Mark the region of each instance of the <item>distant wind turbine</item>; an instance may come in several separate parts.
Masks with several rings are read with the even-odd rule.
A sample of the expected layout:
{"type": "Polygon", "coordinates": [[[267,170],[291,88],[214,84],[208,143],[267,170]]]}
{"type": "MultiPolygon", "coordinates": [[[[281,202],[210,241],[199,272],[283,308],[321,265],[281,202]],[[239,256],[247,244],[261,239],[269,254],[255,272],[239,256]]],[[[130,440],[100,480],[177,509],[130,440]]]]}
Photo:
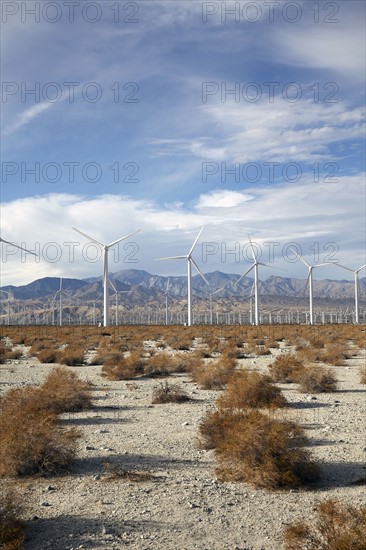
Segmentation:
{"type": "Polygon", "coordinates": [[[259,306],[259,293],[258,284],[259,286],[258,267],[260,265],[270,267],[266,264],[258,261],[255,252],[250,236],[248,236],[252,254],[253,258],[253,264],[242,274],[240,278],[236,281],[235,286],[237,286],[241,279],[245,276],[254,268],[254,287],[255,309],[255,325],[260,325],[259,306]]]}
{"type": "Polygon", "coordinates": [[[209,283],[192,257],[192,254],[204,228],[203,226],[202,226],[188,254],[183,256],[178,256],[159,258],[156,260],[178,260],[185,259],[187,260],[188,280],[187,284],[188,296],[188,326],[192,326],[192,263],[196,269],[208,286],[209,283]]]}
{"type": "Polygon", "coordinates": [[[212,326],[213,322],[213,312],[212,297],[222,291],[225,287],[226,286],[224,286],[220,288],[212,292],[213,291],[207,291],[202,289],[204,293],[208,295],[209,297],[210,318],[210,323],[212,326]]]}
{"type": "Polygon", "coordinates": [[[337,263],[336,265],[353,273],[354,275],[354,281],[355,289],[354,287],[355,299],[355,324],[359,324],[359,279],[358,275],[361,270],[366,267],[366,264],[355,270],[337,263]]]}
{"type": "Polygon", "coordinates": [[[109,278],[109,282],[111,286],[115,293],[115,301],[116,313],[115,322],[116,326],[119,325],[118,307],[119,305],[118,298],[118,294],[127,293],[128,293],[132,290],[120,291],[117,290],[117,289],[110,279],[109,278]]]}
{"type": "Polygon", "coordinates": [[[95,243],[102,248],[104,253],[103,260],[103,281],[104,303],[104,307],[103,326],[109,326],[109,289],[108,266],[108,255],[110,248],[122,241],[141,231],[140,229],[118,239],[107,245],[101,243],[95,239],[91,237],[85,233],[73,227],[74,230],[80,234],[85,237],[90,241],[95,243]]]}
{"type": "Polygon", "coordinates": [[[291,250],[298,258],[308,269],[308,277],[306,283],[305,290],[309,283],[309,296],[310,318],[310,325],[314,325],[313,299],[313,278],[312,274],[314,269],[326,265],[331,265],[333,262],[326,262],[318,264],[311,265],[302,258],[297,252],[294,248],[290,247],[291,250]]]}
{"type": "Polygon", "coordinates": [[[168,300],[170,297],[170,295],[168,293],[170,286],[170,278],[168,278],[166,288],[164,293],[165,295],[165,321],[166,327],[168,324],[168,300]]]}

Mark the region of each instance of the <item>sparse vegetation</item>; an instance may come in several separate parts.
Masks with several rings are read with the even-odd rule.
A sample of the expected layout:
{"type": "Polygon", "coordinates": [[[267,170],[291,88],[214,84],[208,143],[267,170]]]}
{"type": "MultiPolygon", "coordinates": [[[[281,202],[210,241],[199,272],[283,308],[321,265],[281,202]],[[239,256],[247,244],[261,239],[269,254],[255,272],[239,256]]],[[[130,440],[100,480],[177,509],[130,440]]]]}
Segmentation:
{"type": "Polygon", "coordinates": [[[311,366],[304,369],[299,380],[300,382],[300,391],[307,393],[324,393],[335,392],[337,389],[337,385],[336,380],[331,370],[328,368],[316,366],[311,366]]]}
{"type": "Polygon", "coordinates": [[[344,504],[336,500],[331,499],[323,502],[318,505],[317,510],[318,516],[315,524],[310,524],[303,521],[297,522],[290,525],[284,530],[284,539],[286,550],[365,550],[366,546],[366,505],[359,508],[353,506],[344,504]]]}
{"type": "Polygon", "coordinates": [[[304,368],[304,362],[300,359],[294,354],[284,354],[277,357],[274,362],[269,365],[270,372],[272,379],[276,382],[289,383],[298,382],[303,372],[304,368]]]}
{"type": "Polygon", "coordinates": [[[18,497],[8,491],[0,492],[0,548],[3,550],[21,550],[25,537],[25,525],[21,518],[22,512],[18,497]]]}
{"type": "Polygon", "coordinates": [[[279,388],[272,384],[269,377],[256,372],[246,371],[242,371],[233,373],[228,382],[223,395],[219,397],[218,402],[219,407],[241,410],[249,408],[258,408],[265,407],[270,408],[281,407],[285,405],[286,401],[279,388]]]}
{"type": "Polygon", "coordinates": [[[275,420],[256,410],[249,410],[236,412],[219,409],[207,414],[200,425],[200,433],[207,448],[214,448],[217,456],[218,465],[216,469],[217,474],[223,481],[240,481],[251,483],[256,486],[274,489],[295,487],[318,479],[318,467],[311,459],[308,451],[300,447],[306,439],[303,430],[297,425],[291,422],[275,420]]]}
{"type": "Polygon", "coordinates": [[[189,401],[190,399],[186,392],[177,384],[171,384],[164,382],[154,389],[152,399],[152,404],[175,403],[181,403],[189,401]]]}

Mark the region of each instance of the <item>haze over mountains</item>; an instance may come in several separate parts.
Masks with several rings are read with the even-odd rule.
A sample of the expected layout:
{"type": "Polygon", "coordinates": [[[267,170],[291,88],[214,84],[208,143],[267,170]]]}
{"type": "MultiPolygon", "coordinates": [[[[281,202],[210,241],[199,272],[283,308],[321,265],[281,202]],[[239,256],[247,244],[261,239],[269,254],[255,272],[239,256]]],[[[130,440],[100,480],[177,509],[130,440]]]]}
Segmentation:
{"type": "MultiPolygon", "coordinates": [[[[186,300],[187,292],[187,278],[183,276],[175,276],[167,277],[151,274],[143,270],[129,269],[110,274],[110,278],[119,292],[125,292],[121,301],[127,305],[132,306],[137,305],[142,306],[148,302],[164,302],[167,285],[169,280],[168,294],[172,300],[180,301],[186,300]]],[[[242,301],[250,296],[253,284],[253,277],[244,277],[236,287],[235,284],[240,276],[216,271],[205,275],[210,284],[209,288],[199,275],[193,277],[193,295],[197,298],[208,299],[208,291],[213,292],[223,287],[225,288],[215,295],[216,300],[225,299],[225,303],[242,301]]],[[[305,279],[299,279],[276,276],[272,276],[264,280],[260,280],[259,287],[262,302],[268,304],[305,305],[308,301],[308,292],[305,279]]],[[[354,302],[354,280],[314,280],[314,297],[319,305],[340,306],[352,306],[354,302]]],[[[32,300],[47,302],[51,300],[59,289],[60,281],[59,277],[46,277],[22,286],[4,286],[1,290],[10,291],[15,300],[25,301],[32,300]]],[[[82,303],[89,301],[102,299],[102,286],[101,277],[95,277],[82,280],[63,278],[63,290],[67,296],[82,303]]],[[[366,301],[366,278],[364,277],[359,280],[360,302],[363,306],[366,301]]]]}

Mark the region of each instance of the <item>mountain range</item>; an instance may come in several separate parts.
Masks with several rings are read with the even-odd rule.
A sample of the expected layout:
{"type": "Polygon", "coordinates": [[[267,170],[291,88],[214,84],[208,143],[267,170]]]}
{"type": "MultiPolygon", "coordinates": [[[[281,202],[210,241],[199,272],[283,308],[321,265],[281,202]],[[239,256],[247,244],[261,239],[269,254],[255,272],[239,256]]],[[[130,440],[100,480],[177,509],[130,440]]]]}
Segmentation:
{"type": "MultiPolygon", "coordinates": [[[[142,270],[131,269],[109,274],[110,278],[118,292],[124,293],[121,301],[126,307],[143,306],[149,302],[164,304],[166,291],[171,301],[178,302],[186,300],[187,292],[187,278],[183,276],[173,276],[167,277],[151,274],[142,270]]],[[[213,292],[220,289],[215,295],[215,301],[224,300],[226,304],[240,302],[249,298],[253,287],[253,278],[245,277],[236,285],[239,275],[223,273],[218,270],[205,275],[210,284],[209,288],[199,275],[192,278],[193,297],[208,301],[208,291],[213,292]]],[[[276,276],[272,276],[267,279],[259,281],[259,291],[262,303],[275,305],[304,306],[308,303],[308,290],[306,286],[306,280],[276,276]]],[[[313,281],[314,300],[320,305],[332,307],[345,306],[353,307],[354,301],[354,281],[325,279],[313,281]]],[[[33,301],[43,304],[49,303],[60,288],[60,279],[56,277],[46,277],[21,286],[8,285],[0,288],[6,292],[10,292],[10,301],[24,302],[33,301]]],[[[65,294],[65,300],[75,300],[79,304],[86,304],[91,301],[102,301],[102,284],[101,277],[94,277],[82,280],[67,278],[62,279],[62,287],[65,294]]],[[[360,305],[365,306],[366,300],[366,277],[359,279],[360,305]]],[[[2,292],[1,296],[3,303],[7,300],[2,292]]],[[[111,289],[111,300],[115,292],[111,289]]]]}

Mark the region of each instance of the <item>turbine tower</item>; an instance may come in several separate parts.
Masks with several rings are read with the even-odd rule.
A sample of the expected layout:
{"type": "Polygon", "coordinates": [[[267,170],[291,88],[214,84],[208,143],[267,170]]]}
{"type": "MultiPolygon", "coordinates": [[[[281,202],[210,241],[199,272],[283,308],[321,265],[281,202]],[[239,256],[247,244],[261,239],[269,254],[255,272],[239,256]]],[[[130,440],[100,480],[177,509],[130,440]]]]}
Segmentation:
{"type": "Polygon", "coordinates": [[[192,263],[196,269],[208,286],[209,284],[207,280],[192,257],[192,254],[204,228],[204,226],[202,226],[188,254],[183,256],[178,256],[159,258],[156,260],[176,260],[187,259],[187,268],[188,280],[187,284],[188,296],[188,326],[192,326],[192,263]]]}
{"type": "Polygon", "coordinates": [[[258,284],[259,286],[258,267],[260,265],[270,267],[266,264],[258,261],[255,252],[252,242],[249,235],[248,236],[250,245],[253,258],[253,264],[242,274],[240,278],[236,281],[235,286],[239,283],[244,276],[246,276],[254,267],[254,287],[255,309],[255,325],[260,325],[259,308],[259,293],[258,284]]]}
{"type": "Polygon", "coordinates": [[[165,295],[165,324],[166,326],[169,324],[168,321],[168,300],[170,297],[170,295],[168,294],[170,286],[170,278],[168,278],[165,291],[164,293],[165,295]]]}
{"type": "Polygon", "coordinates": [[[298,258],[308,269],[308,277],[306,283],[305,290],[309,283],[309,296],[310,318],[310,325],[314,325],[313,297],[313,278],[312,274],[314,269],[326,265],[331,265],[333,262],[326,262],[318,264],[311,265],[302,258],[297,252],[294,248],[290,247],[292,251],[298,258]]]}
{"type": "Polygon", "coordinates": [[[85,237],[90,241],[95,243],[102,248],[103,252],[103,283],[104,303],[104,307],[103,326],[109,326],[109,290],[108,267],[108,255],[110,248],[122,241],[141,231],[140,229],[129,234],[114,241],[107,245],[101,243],[95,239],[91,237],[85,233],[73,227],[74,230],[80,234],[85,237]]]}
{"type": "Polygon", "coordinates": [[[336,265],[353,273],[354,275],[354,280],[355,290],[354,288],[355,296],[355,324],[359,324],[359,279],[358,275],[361,270],[366,267],[366,264],[355,270],[351,269],[338,263],[336,265]]]}
{"type": "Polygon", "coordinates": [[[118,291],[116,287],[109,278],[109,282],[111,286],[115,293],[115,304],[116,310],[115,325],[118,326],[119,324],[118,308],[119,306],[118,298],[118,294],[127,293],[128,293],[132,290],[120,291],[118,291]]]}

